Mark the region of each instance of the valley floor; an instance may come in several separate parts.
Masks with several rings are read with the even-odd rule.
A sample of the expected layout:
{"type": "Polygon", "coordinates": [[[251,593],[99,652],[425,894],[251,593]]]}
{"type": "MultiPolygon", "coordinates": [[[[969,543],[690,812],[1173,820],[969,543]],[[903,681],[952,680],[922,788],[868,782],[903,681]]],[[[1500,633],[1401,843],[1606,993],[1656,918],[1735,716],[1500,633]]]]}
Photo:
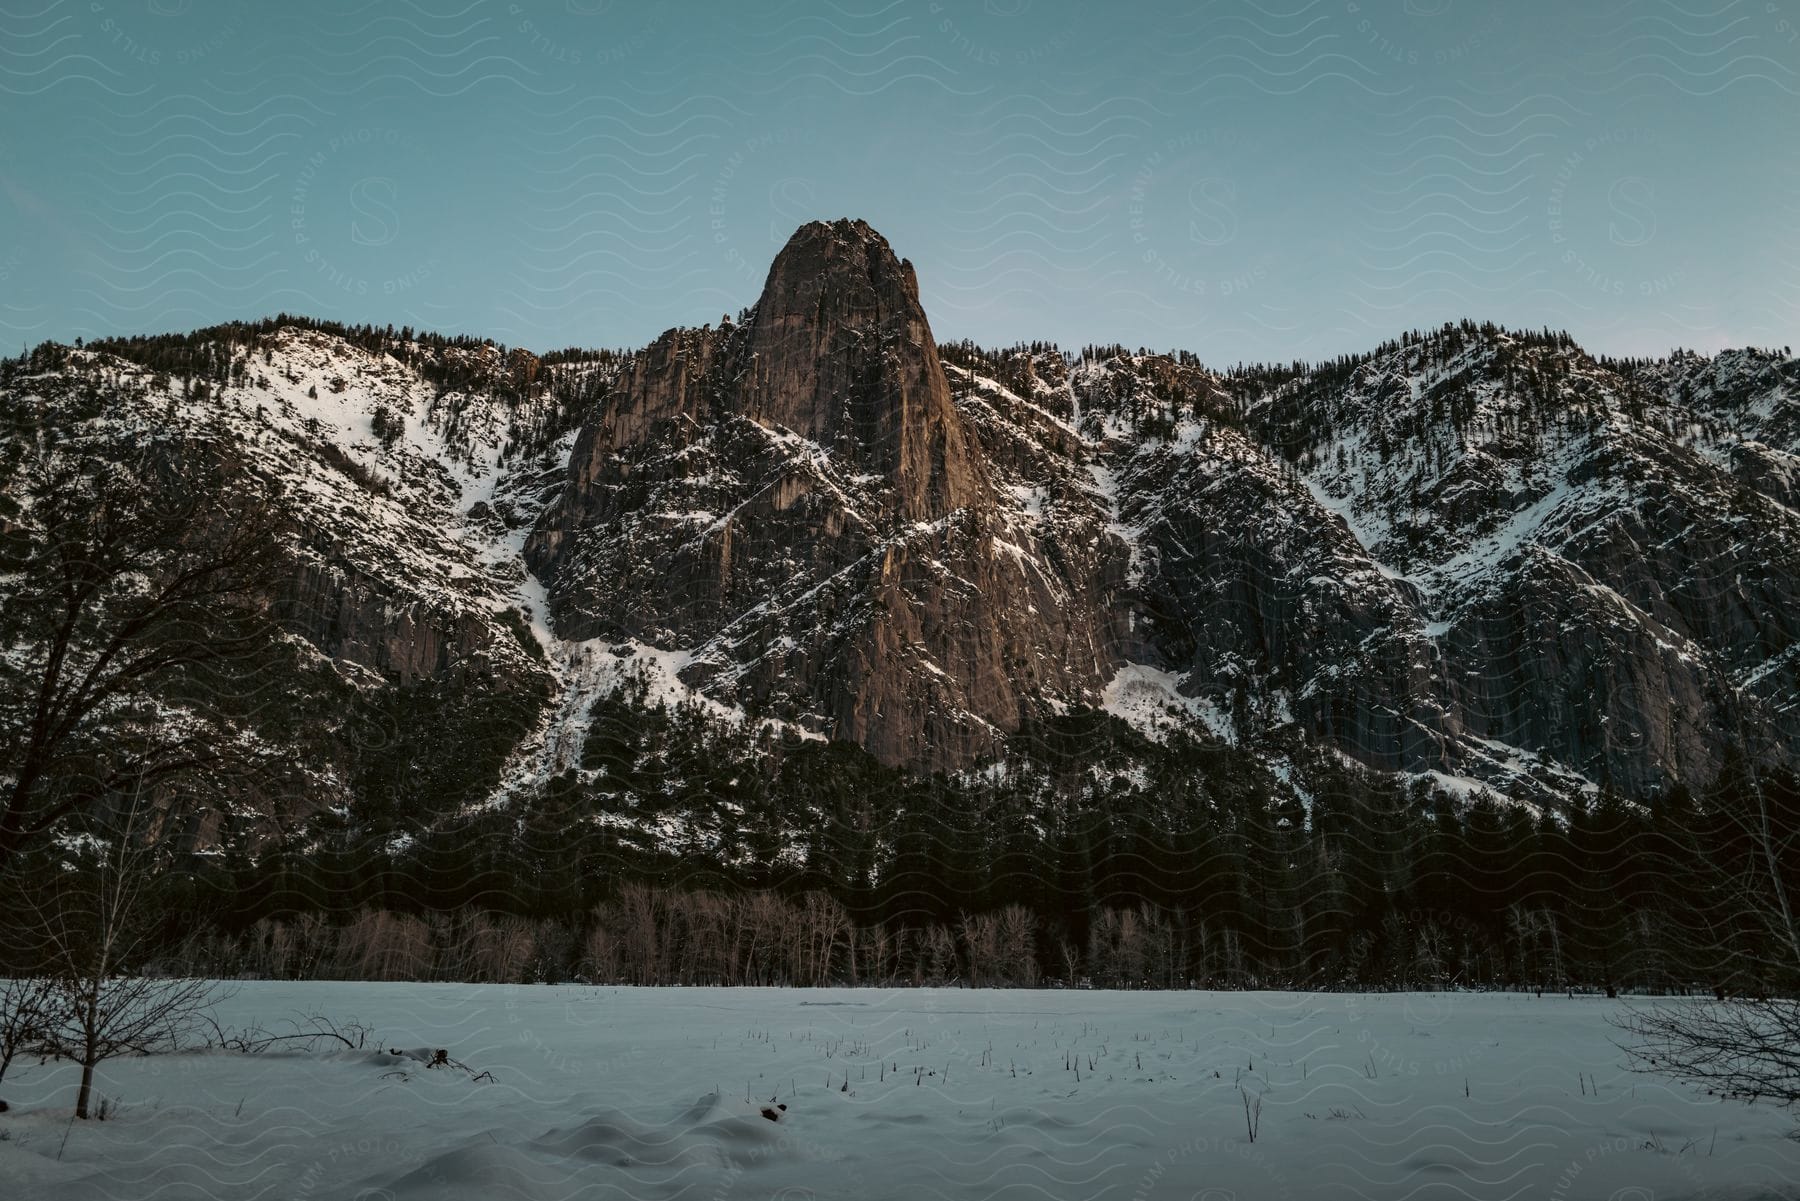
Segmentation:
{"type": "Polygon", "coordinates": [[[380,1046],[410,1052],[204,1053],[116,1061],[102,1068],[100,1091],[117,1103],[111,1121],[71,1123],[77,1073],[66,1065],[15,1064],[1,1091],[13,1110],[0,1118],[0,1195],[8,1198],[435,1199],[573,1201],[577,1198],[1112,1198],[1118,1201],[1340,1198],[1595,1198],[1606,1201],[1800,1196],[1800,1145],[1784,1137],[1800,1118],[1761,1103],[1727,1102],[1624,1070],[1612,1024],[1625,1001],[1507,994],[1124,993],[1039,991],[663,989],[253,982],[239,985],[219,1016],[238,1026],[315,1013],[373,1025],[380,1046]],[[472,1070],[425,1067],[437,1047],[472,1070]]]}

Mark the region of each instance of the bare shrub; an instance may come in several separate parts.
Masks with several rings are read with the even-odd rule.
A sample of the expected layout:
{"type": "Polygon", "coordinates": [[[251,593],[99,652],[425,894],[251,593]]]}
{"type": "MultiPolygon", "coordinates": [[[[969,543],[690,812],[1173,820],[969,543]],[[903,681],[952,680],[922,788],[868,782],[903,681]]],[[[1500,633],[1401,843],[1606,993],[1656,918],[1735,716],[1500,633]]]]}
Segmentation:
{"type": "Polygon", "coordinates": [[[1786,1107],[1800,1103],[1800,1000],[1752,998],[1698,1003],[1669,1001],[1632,1009],[1619,1023],[1631,1039],[1626,1049],[1635,1068],[1669,1075],[1725,1097],[1773,1100],[1786,1107]]]}
{"type": "Polygon", "coordinates": [[[54,980],[46,976],[22,976],[0,980],[0,1081],[4,1080],[7,1071],[18,1053],[42,1046],[55,997],[54,980]]]}

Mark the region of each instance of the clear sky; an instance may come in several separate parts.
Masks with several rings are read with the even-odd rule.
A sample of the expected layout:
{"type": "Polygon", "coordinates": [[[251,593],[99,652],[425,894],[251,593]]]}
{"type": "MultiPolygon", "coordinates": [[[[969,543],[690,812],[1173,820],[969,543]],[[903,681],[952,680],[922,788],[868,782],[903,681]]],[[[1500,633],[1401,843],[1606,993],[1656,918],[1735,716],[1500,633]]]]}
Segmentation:
{"type": "Polygon", "coordinates": [[[1465,317],[1568,329],[1593,350],[1621,354],[1800,342],[1800,0],[1231,0],[1112,5],[1090,0],[801,0],[784,5],[568,0],[314,0],[230,5],[207,0],[0,0],[0,334],[8,350],[44,339],[167,330],[285,311],[481,334],[528,347],[639,345],[671,325],[703,323],[754,302],[769,260],[795,225],[814,217],[863,216],[914,262],[938,337],[1186,347],[1214,364],[1354,352],[1407,328],[1465,317]]]}

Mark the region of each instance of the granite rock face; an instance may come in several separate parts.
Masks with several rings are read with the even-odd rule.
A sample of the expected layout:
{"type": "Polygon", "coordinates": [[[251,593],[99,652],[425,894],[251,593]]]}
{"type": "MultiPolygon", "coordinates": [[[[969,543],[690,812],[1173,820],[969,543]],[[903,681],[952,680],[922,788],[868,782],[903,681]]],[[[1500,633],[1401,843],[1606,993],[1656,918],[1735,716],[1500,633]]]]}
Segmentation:
{"type": "Polygon", "coordinates": [[[745,341],[738,387],[742,413],[763,426],[789,430],[824,447],[862,473],[873,473],[887,483],[895,515],[914,522],[936,520],[959,508],[979,507],[989,495],[982,465],[955,410],[910,261],[897,260],[886,240],[861,221],[807,224],[796,233],[773,263],[745,341]]]}
{"type": "Polygon", "coordinates": [[[863,745],[886,761],[927,769],[960,766],[989,751],[1029,713],[1094,698],[1112,663],[1100,547],[1066,547],[1001,503],[978,429],[955,407],[912,271],[864,222],[843,221],[803,226],[779,256],[746,324],[667,333],[639,357],[577,435],[567,486],[525,546],[527,563],[546,583],[558,633],[565,638],[631,638],[688,651],[684,680],[730,703],[863,745]]]}

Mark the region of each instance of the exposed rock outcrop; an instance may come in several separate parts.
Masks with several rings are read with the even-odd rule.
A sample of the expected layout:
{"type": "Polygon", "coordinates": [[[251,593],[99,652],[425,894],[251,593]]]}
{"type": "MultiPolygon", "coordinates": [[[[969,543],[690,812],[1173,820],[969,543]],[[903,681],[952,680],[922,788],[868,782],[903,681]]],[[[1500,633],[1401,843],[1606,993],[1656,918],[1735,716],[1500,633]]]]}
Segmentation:
{"type": "Polygon", "coordinates": [[[1093,699],[1113,665],[1107,574],[1073,562],[1001,502],[976,433],[955,406],[911,270],[866,223],[840,221],[805,225],[778,256],[747,326],[668,332],[639,357],[577,437],[567,488],[527,543],[527,562],[548,584],[558,632],[567,637],[630,637],[693,654],[685,678],[729,700],[859,742],[886,761],[928,769],[966,764],[1035,710],[1093,699]]]}

